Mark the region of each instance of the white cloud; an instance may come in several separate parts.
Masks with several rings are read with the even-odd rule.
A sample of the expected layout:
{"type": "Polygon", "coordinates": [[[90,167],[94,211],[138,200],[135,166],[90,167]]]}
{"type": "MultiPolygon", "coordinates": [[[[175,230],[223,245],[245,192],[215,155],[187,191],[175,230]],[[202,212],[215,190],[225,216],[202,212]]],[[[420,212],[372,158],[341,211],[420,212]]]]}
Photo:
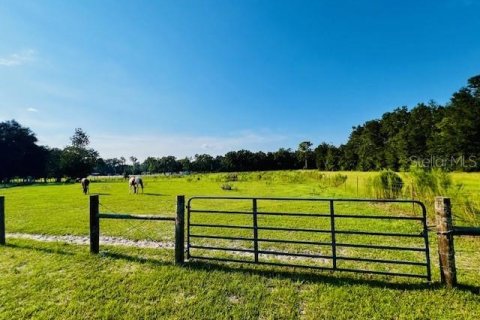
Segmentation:
{"type": "Polygon", "coordinates": [[[19,66],[34,60],[36,54],[35,50],[31,49],[30,49],[19,52],[11,54],[7,56],[1,57],[0,58],[0,66],[10,67],[19,66]]]}
{"type": "Polygon", "coordinates": [[[38,111],[38,109],[30,107],[31,108],[27,108],[27,111],[35,113],[39,112],[38,111]]]}
{"type": "Polygon", "coordinates": [[[92,147],[98,151],[103,158],[108,158],[124,156],[124,157],[135,156],[142,161],[148,156],[159,157],[171,155],[181,158],[198,154],[207,153],[211,155],[222,155],[229,151],[244,149],[252,151],[263,151],[276,150],[287,142],[287,137],[281,135],[265,133],[242,132],[222,137],[214,136],[161,135],[123,135],[116,136],[108,135],[91,135],[92,147]]]}

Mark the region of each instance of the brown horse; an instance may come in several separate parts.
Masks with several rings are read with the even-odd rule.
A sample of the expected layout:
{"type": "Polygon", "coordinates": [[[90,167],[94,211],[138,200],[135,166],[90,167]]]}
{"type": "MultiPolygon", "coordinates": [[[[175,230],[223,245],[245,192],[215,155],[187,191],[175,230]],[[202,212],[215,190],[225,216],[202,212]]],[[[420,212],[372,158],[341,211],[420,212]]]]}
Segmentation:
{"type": "Polygon", "coordinates": [[[86,196],[87,193],[89,193],[89,188],[90,180],[87,178],[82,178],[81,180],[82,190],[83,188],[83,192],[86,196]]]}
{"type": "Polygon", "coordinates": [[[139,188],[140,186],[143,194],[143,192],[144,186],[142,178],[137,176],[131,176],[129,180],[129,186],[130,190],[133,190],[133,193],[138,193],[139,188]]]}

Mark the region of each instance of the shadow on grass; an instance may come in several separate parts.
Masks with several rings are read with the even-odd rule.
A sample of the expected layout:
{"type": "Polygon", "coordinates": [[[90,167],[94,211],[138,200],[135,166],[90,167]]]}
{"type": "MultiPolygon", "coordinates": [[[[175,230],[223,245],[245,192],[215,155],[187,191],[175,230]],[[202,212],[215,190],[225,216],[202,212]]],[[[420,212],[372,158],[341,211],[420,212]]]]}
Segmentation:
{"type": "Polygon", "coordinates": [[[30,245],[22,245],[16,244],[8,243],[4,246],[17,249],[27,250],[31,250],[52,254],[57,254],[73,256],[75,253],[67,251],[60,249],[53,249],[30,245]]]}
{"type": "Polygon", "coordinates": [[[463,284],[458,284],[456,288],[459,290],[464,291],[468,291],[474,294],[479,294],[480,296],[480,287],[478,286],[467,285],[463,284]]]}
{"type": "MultiPolygon", "coordinates": [[[[435,290],[445,288],[442,284],[438,282],[429,283],[425,281],[415,280],[408,282],[408,279],[397,277],[389,277],[384,280],[380,276],[372,275],[363,275],[356,277],[351,273],[325,271],[320,273],[302,270],[289,271],[284,269],[280,270],[277,268],[267,269],[262,266],[257,267],[238,265],[239,266],[196,261],[186,263],[187,268],[195,270],[208,271],[218,271],[230,273],[234,272],[238,273],[259,275],[260,276],[273,279],[287,279],[293,281],[311,283],[322,283],[337,286],[366,285],[371,287],[392,289],[397,290],[435,290]],[[401,278],[401,282],[393,282],[393,280],[397,281],[401,278]],[[386,279],[392,279],[391,281],[386,279]]],[[[459,285],[456,289],[458,290],[471,292],[475,294],[480,294],[480,287],[468,285],[459,285]]]]}
{"type": "Polygon", "coordinates": [[[163,196],[163,194],[157,193],[143,193],[144,195],[153,196],[163,196]]]}
{"type": "MultiPolygon", "coordinates": [[[[261,266],[256,266],[237,264],[225,264],[197,261],[191,261],[184,264],[183,268],[194,271],[215,271],[227,273],[239,273],[245,275],[256,275],[270,279],[284,279],[296,282],[309,283],[321,283],[339,287],[350,286],[354,285],[361,286],[365,285],[374,288],[383,288],[397,290],[409,290],[413,291],[432,290],[441,290],[445,288],[440,282],[427,283],[426,281],[414,280],[408,283],[408,279],[397,277],[385,277],[373,275],[355,275],[351,273],[335,272],[331,271],[317,272],[299,269],[261,266]]],[[[173,254],[168,256],[163,255],[162,259],[158,259],[141,255],[119,253],[119,252],[105,250],[100,252],[99,257],[121,260],[154,266],[161,267],[174,265],[174,259],[173,254]]],[[[26,250],[32,250],[52,254],[58,254],[72,256],[78,255],[78,252],[71,252],[58,248],[47,248],[39,246],[7,243],[4,247],[26,250]]],[[[455,289],[480,295],[480,286],[460,284],[455,289]]],[[[66,244],[66,246],[71,246],[71,244],[66,244]]]]}
{"type": "Polygon", "coordinates": [[[131,262],[134,262],[143,264],[147,264],[155,266],[170,266],[174,263],[170,261],[157,259],[147,258],[141,256],[133,255],[129,255],[121,253],[115,252],[105,251],[101,251],[99,254],[100,256],[113,259],[124,260],[131,262]]]}

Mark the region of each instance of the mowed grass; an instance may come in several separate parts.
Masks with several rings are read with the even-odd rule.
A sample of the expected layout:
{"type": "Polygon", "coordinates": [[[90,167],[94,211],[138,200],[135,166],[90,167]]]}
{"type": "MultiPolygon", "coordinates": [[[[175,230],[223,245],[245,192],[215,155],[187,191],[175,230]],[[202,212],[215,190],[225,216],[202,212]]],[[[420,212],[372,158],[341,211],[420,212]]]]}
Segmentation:
{"type": "Polygon", "coordinates": [[[0,283],[0,319],[220,319],[477,319],[480,312],[480,296],[465,288],[449,290],[414,280],[405,281],[401,280],[387,281],[383,278],[335,274],[289,269],[245,266],[237,265],[230,267],[193,263],[183,267],[172,265],[173,251],[165,250],[107,247],[97,256],[89,255],[86,247],[55,243],[44,243],[11,239],[8,246],[1,248],[0,283]]]}
{"type": "MultiPolygon", "coordinates": [[[[298,268],[261,267],[244,264],[202,264],[194,261],[181,268],[173,265],[173,251],[109,247],[101,243],[101,256],[93,257],[88,254],[88,247],[59,244],[50,244],[7,238],[8,246],[1,249],[1,297],[5,307],[0,310],[0,317],[16,318],[160,318],[198,319],[239,318],[291,319],[346,318],[475,318],[479,313],[480,273],[476,267],[480,262],[480,239],[471,237],[456,240],[458,275],[462,288],[451,291],[440,288],[436,249],[436,233],[430,232],[433,285],[417,279],[347,273],[320,272],[298,268]]],[[[196,195],[321,198],[369,198],[367,182],[375,173],[349,172],[346,183],[337,183],[334,173],[321,173],[317,171],[283,171],[238,174],[235,181],[227,174],[210,174],[179,177],[145,177],[145,194],[129,194],[127,183],[121,180],[105,180],[93,182],[89,192],[100,194],[100,212],[105,213],[138,213],[174,216],[176,195],[184,195],[188,198],[196,195]],[[222,190],[221,186],[228,182],[234,190],[222,190]]],[[[38,185],[0,189],[0,194],[6,197],[6,233],[26,233],[60,235],[88,235],[88,196],[82,195],[80,184],[38,185]]],[[[166,222],[143,222],[101,220],[101,234],[136,239],[173,241],[173,224],[166,222]]],[[[423,229],[419,221],[335,219],[338,230],[365,230],[387,232],[418,233],[423,229]]],[[[421,216],[419,206],[345,203],[335,203],[335,213],[342,214],[421,216]]],[[[424,252],[415,252],[337,247],[339,256],[424,262],[424,252]]],[[[264,216],[259,215],[259,226],[330,229],[329,218],[264,216]]],[[[258,211],[329,213],[328,202],[282,202],[258,200],[258,211]]],[[[337,235],[337,242],[396,246],[423,247],[423,238],[407,238],[337,235]]],[[[394,272],[425,274],[425,267],[345,261],[338,261],[339,267],[394,272]]],[[[259,230],[259,238],[330,242],[330,234],[259,230]]],[[[331,256],[331,247],[260,242],[260,249],[331,256]]],[[[251,216],[193,213],[191,222],[252,226],[251,216]]],[[[191,208],[251,211],[251,200],[227,201],[193,200],[191,208]]],[[[332,262],[328,259],[290,259],[280,256],[261,255],[261,260],[330,267],[332,262]]],[[[192,227],[191,234],[210,234],[251,238],[251,230],[215,229],[192,227]]],[[[479,187],[480,174],[454,174],[454,183],[462,183],[471,196],[475,195],[479,187]]],[[[231,246],[248,250],[252,248],[252,241],[235,241],[192,239],[196,245],[231,246]]],[[[252,253],[233,254],[229,252],[192,250],[193,254],[251,260],[252,253]]],[[[433,209],[428,206],[429,224],[433,224],[433,209]]]]}

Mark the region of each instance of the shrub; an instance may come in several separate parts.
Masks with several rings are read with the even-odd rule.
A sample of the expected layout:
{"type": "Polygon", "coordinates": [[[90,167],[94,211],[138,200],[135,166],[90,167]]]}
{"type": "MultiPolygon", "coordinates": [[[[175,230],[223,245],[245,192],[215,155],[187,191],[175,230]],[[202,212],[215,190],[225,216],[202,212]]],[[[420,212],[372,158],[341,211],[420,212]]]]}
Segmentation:
{"type": "Polygon", "coordinates": [[[393,171],[387,170],[388,171],[383,171],[373,179],[373,184],[372,184],[374,192],[376,198],[381,199],[395,199],[401,196],[403,185],[403,181],[399,175],[393,171]]]}
{"type": "Polygon", "coordinates": [[[235,190],[235,188],[232,184],[226,183],[222,185],[221,188],[222,190],[229,191],[235,190]]]}
{"type": "Polygon", "coordinates": [[[229,173],[225,175],[224,181],[227,182],[231,182],[238,181],[238,174],[236,173],[229,173]]]}
{"type": "Polygon", "coordinates": [[[343,175],[339,173],[335,175],[330,179],[330,185],[334,187],[338,187],[343,184],[347,181],[348,177],[347,175],[343,175]]]}

